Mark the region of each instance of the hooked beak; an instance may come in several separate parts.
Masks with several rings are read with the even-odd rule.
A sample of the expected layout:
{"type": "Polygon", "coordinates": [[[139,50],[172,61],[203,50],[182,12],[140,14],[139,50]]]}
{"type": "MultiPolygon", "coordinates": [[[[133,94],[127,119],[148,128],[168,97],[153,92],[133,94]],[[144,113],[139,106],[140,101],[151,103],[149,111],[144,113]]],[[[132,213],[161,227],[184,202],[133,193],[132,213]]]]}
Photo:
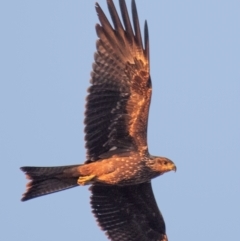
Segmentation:
{"type": "Polygon", "coordinates": [[[172,170],[176,172],[177,170],[177,168],[175,164],[173,164],[172,170]]]}
{"type": "Polygon", "coordinates": [[[171,163],[170,170],[175,171],[176,173],[177,169],[177,168],[174,162],[170,160],[169,160],[171,163]]]}

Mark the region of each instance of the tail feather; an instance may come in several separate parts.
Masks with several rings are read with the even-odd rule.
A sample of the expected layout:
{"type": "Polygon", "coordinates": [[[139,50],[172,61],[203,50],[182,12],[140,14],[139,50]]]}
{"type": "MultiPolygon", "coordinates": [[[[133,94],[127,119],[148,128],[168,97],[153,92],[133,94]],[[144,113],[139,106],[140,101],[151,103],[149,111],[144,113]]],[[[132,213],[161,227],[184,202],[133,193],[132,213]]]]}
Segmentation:
{"type": "Polygon", "coordinates": [[[77,167],[80,165],[72,165],[70,166],[48,167],[21,167],[20,169],[25,173],[27,177],[30,181],[27,185],[27,189],[23,196],[21,200],[25,201],[41,196],[60,191],[74,187],[78,186],[77,182],[78,178],[79,177],[68,176],[64,175],[64,171],[71,168],[77,167]]]}

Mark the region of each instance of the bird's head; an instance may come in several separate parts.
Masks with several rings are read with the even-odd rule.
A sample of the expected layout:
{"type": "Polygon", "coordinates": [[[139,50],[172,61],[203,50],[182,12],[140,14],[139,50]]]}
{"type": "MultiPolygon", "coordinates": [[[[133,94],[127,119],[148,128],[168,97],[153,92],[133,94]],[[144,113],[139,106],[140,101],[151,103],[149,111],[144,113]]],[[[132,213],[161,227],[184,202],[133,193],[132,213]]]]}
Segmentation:
{"type": "Polygon", "coordinates": [[[151,169],[158,173],[162,174],[166,172],[173,171],[175,171],[176,173],[177,168],[173,161],[170,160],[170,159],[163,157],[152,157],[152,158],[148,165],[151,169]]]}

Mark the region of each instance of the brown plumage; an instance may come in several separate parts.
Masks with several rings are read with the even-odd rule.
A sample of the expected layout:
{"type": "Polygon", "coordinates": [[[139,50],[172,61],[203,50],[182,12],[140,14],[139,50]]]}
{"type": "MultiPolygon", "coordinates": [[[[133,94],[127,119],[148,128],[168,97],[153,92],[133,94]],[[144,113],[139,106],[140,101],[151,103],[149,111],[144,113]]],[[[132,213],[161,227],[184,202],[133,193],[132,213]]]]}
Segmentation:
{"type": "Polygon", "coordinates": [[[91,75],[91,85],[88,91],[85,117],[85,136],[87,152],[87,160],[85,164],[79,165],[56,167],[21,167],[30,181],[27,186],[27,190],[22,199],[23,201],[80,185],[92,184],[90,191],[92,192],[91,205],[98,222],[109,238],[114,241],[166,241],[165,223],[156,203],[151,186],[151,179],[171,170],[176,171],[176,167],[172,161],[166,158],[149,155],[147,143],[147,130],[148,116],[152,89],[149,64],[149,41],[147,24],[145,21],[144,34],[144,42],[142,40],[135,1],[132,2],[133,29],[130,20],[125,1],[119,0],[122,18],[122,23],[112,0],[107,0],[107,2],[113,25],[110,24],[100,6],[96,3],[96,9],[100,23],[95,26],[98,37],[97,44],[97,51],[94,56],[95,61],[91,75]]]}

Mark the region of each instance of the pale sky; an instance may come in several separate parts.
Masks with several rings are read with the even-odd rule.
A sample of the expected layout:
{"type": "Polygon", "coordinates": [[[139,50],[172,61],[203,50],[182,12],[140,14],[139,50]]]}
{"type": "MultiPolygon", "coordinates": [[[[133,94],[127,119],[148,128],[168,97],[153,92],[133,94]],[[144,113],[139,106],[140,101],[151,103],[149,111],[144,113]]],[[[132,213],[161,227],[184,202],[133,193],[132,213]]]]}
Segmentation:
{"type": "MultiPolygon", "coordinates": [[[[148,143],[151,154],[165,156],[173,160],[178,168],[177,173],[171,172],[153,180],[154,193],[159,207],[165,219],[169,241],[190,240],[198,241],[207,240],[240,240],[239,226],[240,222],[240,46],[240,1],[205,0],[199,1],[152,1],[136,0],[141,26],[147,18],[150,34],[151,72],[153,87],[153,92],[148,131],[148,143]]],[[[18,240],[31,241],[55,240],[60,241],[70,240],[103,241],[108,239],[97,225],[90,208],[88,187],[81,187],[39,198],[23,203],[19,200],[25,189],[26,179],[18,167],[27,165],[38,166],[68,165],[85,162],[85,156],[83,124],[85,100],[95,48],[96,36],[94,27],[98,20],[94,8],[95,0],[61,1],[57,0],[45,1],[24,1],[1,1],[0,6],[0,27],[1,31],[0,46],[0,112],[0,149],[1,171],[0,240],[14,241],[18,240]]],[[[107,12],[106,0],[99,0],[100,5],[107,12]]]]}

